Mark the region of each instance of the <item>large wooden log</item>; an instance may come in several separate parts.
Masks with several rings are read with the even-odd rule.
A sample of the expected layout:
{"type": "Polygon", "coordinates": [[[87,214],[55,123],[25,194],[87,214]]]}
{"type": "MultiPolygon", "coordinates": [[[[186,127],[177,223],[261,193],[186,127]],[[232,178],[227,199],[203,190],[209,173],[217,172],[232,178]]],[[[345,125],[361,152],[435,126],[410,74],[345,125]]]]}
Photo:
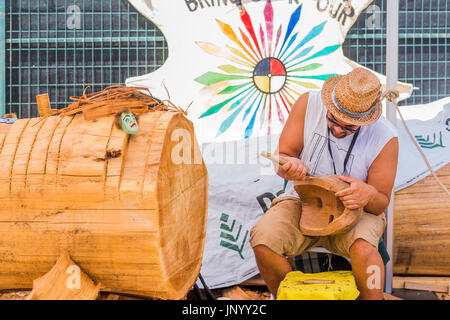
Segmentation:
{"type": "Polygon", "coordinates": [[[65,249],[88,275],[111,291],[168,299],[182,299],[195,281],[200,269],[206,230],[207,204],[207,170],[200,156],[199,163],[172,162],[172,154],[180,145],[179,134],[175,140],[171,134],[180,128],[186,134],[183,152],[194,154],[198,147],[192,123],[180,114],[172,112],[150,112],[139,116],[139,134],[128,136],[114,124],[114,116],[86,122],[82,115],[19,120],[0,135],[0,289],[31,288],[34,279],[39,278],[52,268],[60,255],[65,249]]]}
{"type": "MultiPolygon", "coordinates": [[[[433,177],[429,176],[409,187],[395,193],[394,208],[395,206],[394,221],[394,273],[399,275],[403,274],[426,275],[435,275],[450,276],[450,199],[433,177]]],[[[450,189],[450,163],[436,172],[438,176],[446,187],[450,189]]]]}

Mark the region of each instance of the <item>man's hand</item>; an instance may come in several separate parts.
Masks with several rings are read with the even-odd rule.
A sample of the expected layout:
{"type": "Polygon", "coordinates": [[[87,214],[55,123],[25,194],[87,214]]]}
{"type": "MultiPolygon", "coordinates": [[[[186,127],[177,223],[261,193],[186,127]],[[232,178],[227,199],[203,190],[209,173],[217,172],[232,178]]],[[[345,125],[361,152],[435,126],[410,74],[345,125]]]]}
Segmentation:
{"type": "Polygon", "coordinates": [[[299,158],[291,157],[280,155],[279,154],[279,158],[285,160],[286,162],[285,164],[278,167],[277,173],[282,177],[288,180],[301,180],[305,178],[307,171],[307,169],[299,158]]]}
{"type": "Polygon", "coordinates": [[[359,180],[358,179],[344,176],[338,176],[343,181],[350,183],[350,187],[335,193],[336,196],[340,198],[346,208],[353,209],[364,208],[371,200],[375,198],[378,193],[377,189],[374,187],[359,180]]]}

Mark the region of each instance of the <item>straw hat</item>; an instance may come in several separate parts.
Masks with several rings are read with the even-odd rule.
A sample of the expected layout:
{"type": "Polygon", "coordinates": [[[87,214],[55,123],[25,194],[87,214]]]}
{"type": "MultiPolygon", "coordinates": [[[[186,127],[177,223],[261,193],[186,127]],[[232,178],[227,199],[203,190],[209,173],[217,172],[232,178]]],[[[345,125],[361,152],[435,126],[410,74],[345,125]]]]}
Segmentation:
{"type": "Polygon", "coordinates": [[[328,78],[324,83],[321,94],[322,100],[326,107],[333,115],[337,119],[344,122],[355,125],[369,125],[378,120],[382,113],[381,94],[381,85],[379,79],[371,72],[363,68],[357,68],[345,75],[339,75],[328,78]]]}

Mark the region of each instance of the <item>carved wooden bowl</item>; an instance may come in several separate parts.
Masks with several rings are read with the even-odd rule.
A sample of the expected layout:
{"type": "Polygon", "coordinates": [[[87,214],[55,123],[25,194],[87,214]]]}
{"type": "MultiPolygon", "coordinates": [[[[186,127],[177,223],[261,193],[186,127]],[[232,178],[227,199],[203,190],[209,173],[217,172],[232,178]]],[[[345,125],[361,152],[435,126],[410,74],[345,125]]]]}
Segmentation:
{"type": "Polygon", "coordinates": [[[314,177],[307,176],[304,180],[294,182],[294,187],[302,202],[302,211],[300,221],[300,229],[304,235],[311,236],[324,236],[333,235],[346,232],[355,225],[360,216],[363,214],[363,209],[358,209],[352,210],[345,208],[341,200],[334,193],[349,187],[349,184],[339,179],[337,175],[328,175],[330,176],[314,177]]]}

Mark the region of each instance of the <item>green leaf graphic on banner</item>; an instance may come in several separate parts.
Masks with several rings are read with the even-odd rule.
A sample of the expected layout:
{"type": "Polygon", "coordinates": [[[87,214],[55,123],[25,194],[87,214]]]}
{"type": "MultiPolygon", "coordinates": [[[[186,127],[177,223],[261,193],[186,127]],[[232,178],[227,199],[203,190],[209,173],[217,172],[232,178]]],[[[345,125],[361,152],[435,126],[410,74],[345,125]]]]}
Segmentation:
{"type": "Polygon", "coordinates": [[[221,223],[220,229],[224,231],[220,235],[221,240],[220,245],[231,250],[238,252],[240,257],[244,260],[244,256],[242,254],[243,248],[246,242],[248,236],[249,230],[246,231],[244,237],[241,237],[242,225],[238,226],[236,235],[232,234],[235,229],[236,223],[234,219],[230,226],[228,223],[229,215],[222,213],[220,220],[225,223],[221,223]]]}
{"type": "Polygon", "coordinates": [[[433,140],[430,140],[430,136],[428,134],[426,137],[421,135],[417,136],[415,136],[415,138],[421,147],[421,148],[432,149],[439,147],[444,148],[447,146],[443,145],[442,133],[440,130],[439,135],[439,141],[437,141],[436,133],[433,133],[433,140]]]}

